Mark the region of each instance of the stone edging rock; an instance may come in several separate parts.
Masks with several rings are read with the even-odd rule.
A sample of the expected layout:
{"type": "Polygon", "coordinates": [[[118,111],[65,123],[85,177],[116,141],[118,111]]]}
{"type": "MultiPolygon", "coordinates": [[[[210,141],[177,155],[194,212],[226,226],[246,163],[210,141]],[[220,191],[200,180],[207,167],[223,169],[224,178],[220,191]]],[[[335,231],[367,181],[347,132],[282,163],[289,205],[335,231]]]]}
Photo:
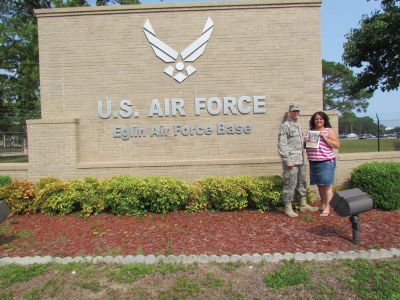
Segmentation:
{"type": "Polygon", "coordinates": [[[98,256],[94,257],[90,256],[82,257],[63,257],[65,258],[47,256],[21,257],[6,257],[0,258],[0,265],[16,264],[23,265],[57,263],[62,264],[77,263],[81,263],[85,262],[95,264],[131,264],[140,263],[145,264],[168,263],[181,263],[185,264],[198,263],[202,264],[213,263],[232,263],[237,262],[258,264],[262,262],[271,263],[287,260],[304,261],[326,261],[346,259],[382,259],[396,257],[400,257],[400,249],[391,248],[389,249],[376,249],[356,251],[349,251],[345,252],[341,251],[335,252],[319,252],[315,253],[311,252],[301,253],[302,252],[290,253],[276,253],[232,255],[220,255],[222,256],[201,254],[202,255],[167,255],[169,256],[161,255],[140,255],[134,256],[130,255],[126,256],[98,256]]]}

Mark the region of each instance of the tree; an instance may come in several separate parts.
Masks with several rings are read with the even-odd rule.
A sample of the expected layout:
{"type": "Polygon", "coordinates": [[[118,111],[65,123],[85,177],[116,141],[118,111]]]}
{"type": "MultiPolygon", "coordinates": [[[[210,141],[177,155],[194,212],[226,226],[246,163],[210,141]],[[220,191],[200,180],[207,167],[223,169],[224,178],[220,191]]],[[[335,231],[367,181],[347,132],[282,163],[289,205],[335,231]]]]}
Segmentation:
{"type": "Polygon", "coordinates": [[[332,62],[323,60],[323,105],[325,110],[330,110],[335,109],[342,112],[355,109],[359,112],[363,111],[365,112],[368,106],[368,99],[372,97],[373,93],[363,89],[358,89],[357,85],[358,79],[354,75],[353,71],[341,63],[332,62]]]}
{"type": "Polygon", "coordinates": [[[360,27],[352,30],[347,36],[347,40],[344,46],[344,50],[343,59],[349,67],[363,68],[357,75],[359,79],[358,84],[360,88],[367,88],[371,91],[375,91],[380,87],[382,91],[398,90],[400,81],[400,0],[382,0],[381,5],[381,9],[374,12],[367,16],[363,16],[360,22],[360,27]]]}
{"type": "MultiPolygon", "coordinates": [[[[88,6],[90,1],[84,0],[1,0],[0,5],[0,119],[0,131],[6,131],[11,129],[20,131],[25,130],[24,124],[26,119],[36,118],[40,116],[39,91],[39,69],[37,24],[33,9],[63,7],[88,6]]],[[[136,0],[106,0],[102,1],[96,1],[96,5],[135,4],[141,3],[136,0]]]]}
{"type": "MultiPolygon", "coordinates": [[[[363,117],[357,117],[354,112],[350,111],[344,111],[339,118],[339,133],[342,134],[354,133],[361,134],[377,134],[377,124],[372,118],[367,116],[363,117]]],[[[382,125],[380,125],[381,131],[383,131],[385,127],[382,125]]]]}

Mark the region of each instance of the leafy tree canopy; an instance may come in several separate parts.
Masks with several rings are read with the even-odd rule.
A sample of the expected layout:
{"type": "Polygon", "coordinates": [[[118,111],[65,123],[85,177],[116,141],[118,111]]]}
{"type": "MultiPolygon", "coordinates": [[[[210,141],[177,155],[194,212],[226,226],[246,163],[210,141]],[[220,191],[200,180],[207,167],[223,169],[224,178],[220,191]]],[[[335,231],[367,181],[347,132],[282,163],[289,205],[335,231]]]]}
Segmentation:
{"type": "Polygon", "coordinates": [[[368,106],[368,99],[372,97],[373,93],[363,89],[359,89],[357,85],[358,80],[351,69],[340,63],[323,60],[323,105],[325,110],[330,110],[335,109],[342,112],[352,110],[356,110],[359,112],[363,111],[365,112],[368,106]]]}
{"type": "MultiPolygon", "coordinates": [[[[89,1],[82,0],[0,0],[0,116],[0,131],[24,130],[25,119],[38,118],[40,113],[39,94],[39,70],[38,47],[38,39],[36,18],[34,14],[34,9],[85,6],[89,6],[89,1]]],[[[139,4],[139,0],[105,0],[101,1],[97,0],[95,5],[139,4]]]]}
{"type": "Polygon", "coordinates": [[[381,9],[374,12],[369,15],[363,16],[360,22],[360,27],[352,30],[347,36],[347,40],[344,46],[344,50],[343,59],[348,66],[362,68],[358,75],[359,79],[358,84],[360,88],[367,88],[371,91],[375,91],[380,87],[382,91],[398,90],[400,81],[400,0],[381,0],[381,9]]]}
{"type": "MultiPolygon", "coordinates": [[[[351,111],[344,111],[339,118],[339,133],[342,134],[354,133],[361,134],[377,134],[377,125],[372,118],[367,116],[363,117],[357,117],[355,113],[351,111]]],[[[380,123],[380,129],[382,133],[385,127],[380,123]]]]}

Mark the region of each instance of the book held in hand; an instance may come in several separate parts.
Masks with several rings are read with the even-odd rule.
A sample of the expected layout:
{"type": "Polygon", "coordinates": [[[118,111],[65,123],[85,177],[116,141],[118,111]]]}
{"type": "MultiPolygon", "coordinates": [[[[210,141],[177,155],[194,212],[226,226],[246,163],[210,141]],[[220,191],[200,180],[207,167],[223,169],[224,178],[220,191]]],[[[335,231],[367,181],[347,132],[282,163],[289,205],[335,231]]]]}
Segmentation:
{"type": "Polygon", "coordinates": [[[306,148],[319,148],[320,136],[320,131],[308,131],[306,144],[306,148]]]}

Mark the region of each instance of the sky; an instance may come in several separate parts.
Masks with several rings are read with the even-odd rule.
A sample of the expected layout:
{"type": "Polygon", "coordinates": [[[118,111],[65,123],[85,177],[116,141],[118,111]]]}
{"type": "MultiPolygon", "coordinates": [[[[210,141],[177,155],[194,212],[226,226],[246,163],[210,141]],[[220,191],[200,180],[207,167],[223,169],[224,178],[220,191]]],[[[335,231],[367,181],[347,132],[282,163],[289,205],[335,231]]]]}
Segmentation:
{"type": "MultiPolygon", "coordinates": [[[[321,22],[322,58],[329,61],[342,62],[343,45],[346,40],[345,36],[353,28],[357,28],[362,15],[369,15],[372,11],[379,9],[381,1],[373,0],[323,0],[321,10],[321,22]]],[[[358,113],[359,117],[367,115],[373,117],[376,121],[376,113],[382,122],[387,121],[385,125],[389,127],[394,123],[400,124],[400,91],[383,92],[378,89],[368,103],[370,103],[366,113],[358,113]]],[[[140,0],[142,4],[163,4],[183,2],[215,2],[217,1],[203,0],[140,0]]]]}
{"type": "MultiPolygon", "coordinates": [[[[323,59],[338,62],[342,62],[343,44],[346,40],[345,35],[350,32],[351,28],[357,28],[362,16],[380,8],[380,1],[370,0],[371,1],[361,0],[323,0],[321,11],[321,25],[322,47],[322,53],[323,59]]],[[[368,115],[372,117],[376,120],[377,113],[380,121],[388,127],[398,126],[400,123],[400,91],[384,92],[379,90],[374,93],[374,97],[370,99],[368,108],[366,113],[358,114],[360,116],[368,115]]]]}

